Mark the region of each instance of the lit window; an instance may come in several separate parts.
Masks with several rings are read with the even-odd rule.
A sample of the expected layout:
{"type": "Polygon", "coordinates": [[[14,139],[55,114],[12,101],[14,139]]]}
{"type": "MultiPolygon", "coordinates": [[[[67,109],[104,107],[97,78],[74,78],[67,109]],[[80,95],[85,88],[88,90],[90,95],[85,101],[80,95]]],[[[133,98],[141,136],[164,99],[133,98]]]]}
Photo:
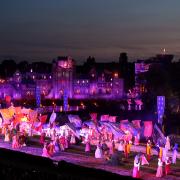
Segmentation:
{"type": "Polygon", "coordinates": [[[118,77],[118,73],[114,73],[114,77],[118,78],[116,77],[118,77]]]}

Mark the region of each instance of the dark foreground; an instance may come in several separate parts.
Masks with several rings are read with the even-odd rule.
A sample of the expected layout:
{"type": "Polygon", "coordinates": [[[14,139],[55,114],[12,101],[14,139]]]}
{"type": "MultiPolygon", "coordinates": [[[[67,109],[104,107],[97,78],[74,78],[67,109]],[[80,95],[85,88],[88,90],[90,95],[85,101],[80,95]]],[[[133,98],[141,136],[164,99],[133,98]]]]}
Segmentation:
{"type": "Polygon", "coordinates": [[[0,149],[0,179],[17,180],[26,179],[34,179],[32,180],[39,179],[50,179],[54,180],[59,179],[69,179],[74,180],[85,179],[89,180],[94,179],[127,179],[134,179],[131,177],[118,175],[106,171],[94,169],[72,164],[64,161],[60,161],[58,162],[51,159],[41,157],[28,154],[25,154],[21,152],[5,149],[1,148],[3,149],[0,149]]]}

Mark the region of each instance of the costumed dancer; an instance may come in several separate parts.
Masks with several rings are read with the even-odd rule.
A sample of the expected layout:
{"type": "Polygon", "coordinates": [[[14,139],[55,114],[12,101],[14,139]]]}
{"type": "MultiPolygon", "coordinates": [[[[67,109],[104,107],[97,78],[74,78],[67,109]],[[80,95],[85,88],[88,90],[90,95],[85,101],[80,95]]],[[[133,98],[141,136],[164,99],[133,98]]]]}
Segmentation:
{"type": "Polygon", "coordinates": [[[133,175],[131,176],[134,178],[140,178],[140,159],[139,155],[136,155],[134,161],[133,175]]]}
{"type": "Polygon", "coordinates": [[[166,161],[167,153],[167,149],[166,148],[162,148],[162,161],[165,162],[166,161]]]}
{"type": "Polygon", "coordinates": [[[40,141],[39,141],[41,145],[43,145],[45,141],[45,134],[46,136],[45,132],[42,132],[40,137],[40,141]]]}
{"type": "Polygon", "coordinates": [[[171,149],[170,144],[170,140],[169,136],[166,137],[166,142],[165,147],[168,151],[169,150],[171,149]]]}
{"type": "Polygon", "coordinates": [[[163,154],[163,147],[160,146],[159,149],[159,155],[158,155],[161,160],[162,160],[163,154]]]}
{"type": "Polygon", "coordinates": [[[26,146],[26,133],[24,129],[22,133],[19,137],[19,144],[22,148],[22,146],[26,146]]]}
{"type": "Polygon", "coordinates": [[[167,176],[170,172],[170,166],[171,162],[169,157],[166,157],[165,164],[165,173],[167,176]]]}
{"type": "Polygon", "coordinates": [[[112,155],[114,154],[115,150],[115,144],[113,139],[110,144],[109,150],[109,154],[112,155]]]}
{"type": "Polygon", "coordinates": [[[59,138],[58,135],[57,135],[54,141],[54,149],[57,154],[60,150],[59,142],[59,138]]]}
{"type": "Polygon", "coordinates": [[[54,128],[53,131],[51,135],[51,140],[54,141],[56,137],[56,130],[54,128]]]}
{"type": "Polygon", "coordinates": [[[120,141],[118,145],[118,151],[122,152],[124,149],[124,142],[122,141],[120,141]]]}
{"type": "Polygon", "coordinates": [[[128,155],[129,156],[131,149],[132,142],[131,139],[128,143],[127,149],[128,155]]]}
{"type": "Polygon", "coordinates": [[[95,151],[95,158],[103,158],[103,153],[101,147],[100,142],[99,142],[95,151]]]}
{"type": "Polygon", "coordinates": [[[162,158],[158,158],[158,166],[156,174],[156,177],[162,177],[163,175],[163,163],[161,159],[162,158]]]}
{"type": "Polygon", "coordinates": [[[139,133],[135,136],[134,137],[134,145],[139,145],[140,136],[139,133]]]}
{"type": "Polygon", "coordinates": [[[146,145],[146,150],[147,160],[149,161],[151,157],[151,141],[149,139],[146,145]]]}
{"type": "Polygon", "coordinates": [[[12,138],[12,148],[14,149],[18,149],[20,146],[18,140],[18,135],[14,135],[12,138]]]}
{"type": "Polygon", "coordinates": [[[127,141],[125,141],[124,148],[124,152],[125,158],[128,158],[129,150],[129,142],[127,141]]]}
{"type": "Polygon", "coordinates": [[[5,142],[9,142],[10,140],[10,132],[8,128],[6,128],[5,131],[5,136],[4,140],[5,142]]]}
{"type": "Polygon", "coordinates": [[[55,147],[54,146],[53,141],[51,141],[47,148],[48,149],[48,153],[50,157],[52,157],[55,151],[55,147]]]}
{"type": "Polygon", "coordinates": [[[65,144],[64,148],[67,149],[69,148],[69,145],[68,136],[65,135],[65,144]]]}
{"type": "Polygon", "coordinates": [[[90,140],[88,139],[87,138],[85,148],[85,152],[88,153],[90,152],[90,140]]]}
{"type": "Polygon", "coordinates": [[[71,135],[70,144],[76,144],[75,134],[74,136],[73,132],[71,135]]]}
{"type": "Polygon", "coordinates": [[[65,138],[62,134],[59,139],[60,149],[62,151],[66,150],[65,149],[65,138]]]}
{"type": "Polygon", "coordinates": [[[175,145],[173,148],[172,162],[174,164],[176,164],[176,160],[178,152],[178,144],[176,142],[175,145]]]}
{"type": "Polygon", "coordinates": [[[42,155],[44,157],[50,157],[49,153],[48,152],[48,148],[47,143],[44,143],[44,145],[42,155]]]}
{"type": "Polygon", "coordinates": [[[103,155],[105,156],[109,155],[109,150],[108,152],[109,149],[105,141],[105,139],[102,143],[101,148],[102,146],[103,155]]]}

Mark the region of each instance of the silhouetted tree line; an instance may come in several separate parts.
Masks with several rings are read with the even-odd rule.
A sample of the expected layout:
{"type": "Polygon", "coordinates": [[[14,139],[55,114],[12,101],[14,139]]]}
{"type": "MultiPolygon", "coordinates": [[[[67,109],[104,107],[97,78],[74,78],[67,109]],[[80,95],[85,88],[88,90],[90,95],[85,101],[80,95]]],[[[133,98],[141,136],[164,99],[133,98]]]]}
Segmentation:
{"type": "Polygon", "coordinates": [[[36,62],[30,63],[26,61],[22,61],[18,63],[15,62],[17,61],[10,59],[6,60],[3,60],[1,64],[0,65],[0,77],[3,78],[8,78],[13,76],[13,75],[17,70],[21,72],[22,74],[26,72],[30,72],[30,71],[32,68],[34,72],[41,73],[50,73],[52,70],[52,65],[51,63],[41,62],[36,62]]]}

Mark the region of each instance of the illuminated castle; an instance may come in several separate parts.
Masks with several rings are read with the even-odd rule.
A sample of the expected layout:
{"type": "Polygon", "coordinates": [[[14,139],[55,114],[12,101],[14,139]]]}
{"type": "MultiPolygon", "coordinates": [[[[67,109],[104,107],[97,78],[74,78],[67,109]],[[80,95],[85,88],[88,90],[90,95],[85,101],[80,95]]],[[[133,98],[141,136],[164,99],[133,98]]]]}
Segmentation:
{"type": "Polygon", "coordinates": [[[119,78],[118,72],[114,72],[107,75],[105,72],[97,73],[98,69],[91,71],[88,75],[88,72],[82,73],[80,71],[81,77],[77,76],[76,65],[75,67],[75,62],[71,57],[67,56],[68,57],[57,57],[52,63],[52,72],[37,73],[32,69],[28,72],[21,74],[18,70],[13,77],[5,81],[3,80],[0,81],[0,97],[3,98],[8,95],[15,99],[32,99],[36,97],[36,90],[38,86],[40,93],[42,98],[47,99],[62,99],[65,94],[71,99],[88,99],[97,98],[118,99],[123,97],[124,93],[124,83],[123,79],[119,78]]]}

